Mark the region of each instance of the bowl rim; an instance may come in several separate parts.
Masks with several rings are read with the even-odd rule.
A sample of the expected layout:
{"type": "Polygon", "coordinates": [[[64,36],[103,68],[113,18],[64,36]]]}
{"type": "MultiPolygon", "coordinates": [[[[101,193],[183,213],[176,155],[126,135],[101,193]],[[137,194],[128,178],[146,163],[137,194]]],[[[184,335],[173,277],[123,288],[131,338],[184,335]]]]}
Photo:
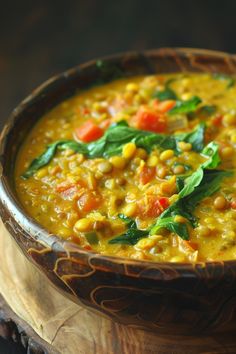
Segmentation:
{"type": "MultiPolygon", "coordinates": [[[[19,104],[12,112],[5,123],[0,136],[0,201],[20,226],[24,229],[30,230],[30,234],[34,241],[44,245],[54,251],[74,252],[78,255],[86,256],[89,262],[95,258],[100,260],[100,263],[104,263],[103,271],[114,272],[114,265],[124,265],[134,267],[139,269],[139,276],[150,278],[150,275],[144,273],[141,275],[140,273],[146,270],[158,269],[159,272],[172,271],[179,276],[195,277],[199,276],[202,278],[215,279],[219,270],[221,274],[223,266],[224,272],[231,273],[236,267],[236,260],[198,262],[194,263],[186,262],[160,262],[144,260],[139,260],[122,257],[104,255],[94,251],[89,251],[84,249],[75,243],[63,239],[56,235],[52,234],[29,215],[27,214],[10,185],[9,180],[11,177],[6,174],[3,166],[4,156],[6,156],[7,146],[7,138],[16,121],[18,116],[24,112],[28,107],[37,103],[37,98],[44,95],[47,89],[53,89],[54,86],[60,83],[60,80],[66,80],[72,75],[78,74],[82,71],[92,66],[96,65],[97,60],[101,60],[107,62],[121,59],[125,56],[136,57],[139,55],[150,57],[157,54],[165,56],[167,54],[179,57],[183,56],[186,57],[195,55],[219,58],[226,60],[233,73],[236,72],[236,55],[220,51],[194,48],[167,48],[151,49],[139,52],[135,51],[125,52],[113,55],[101,57],[76,66],[59,74],[54,75],[40,85],[19,104]]],[[[123,269],[118,267],[115,273],[124,273],[123,269]]],[[[137,277],[136,272],[128,274],[137,277]]],[[[101,266],[92,266],[100,270],[101,266]]]]}

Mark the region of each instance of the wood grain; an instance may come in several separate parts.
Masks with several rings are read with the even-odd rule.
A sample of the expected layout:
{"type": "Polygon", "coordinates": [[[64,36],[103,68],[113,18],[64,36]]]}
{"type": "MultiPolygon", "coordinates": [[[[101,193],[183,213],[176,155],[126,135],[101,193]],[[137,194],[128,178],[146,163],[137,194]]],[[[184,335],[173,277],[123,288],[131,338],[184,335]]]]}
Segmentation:
{"type": "MultiPolygon", "coordinates": [[[[26,258],[20,251],[1,222],[0,227],[0,292],[7,301],[13,311],[17,314],[18,318],[9,310],[5,318],[9,317],[16,321],[31,338],[32,343],[39,341],[37,335],[50,344],[47,354],[53,354],[57,351],[62,354],[106,354],[171,354],[213,354],[236,353],[236,341],[235,334],[231,332],[222,334],[199,336],[163,336],[118,324],[87,309],[71,302],[50,285],[48,281],[26,258]]],[[[40,352],[28,352],[33,354],[40,353],[40,352]]]]}

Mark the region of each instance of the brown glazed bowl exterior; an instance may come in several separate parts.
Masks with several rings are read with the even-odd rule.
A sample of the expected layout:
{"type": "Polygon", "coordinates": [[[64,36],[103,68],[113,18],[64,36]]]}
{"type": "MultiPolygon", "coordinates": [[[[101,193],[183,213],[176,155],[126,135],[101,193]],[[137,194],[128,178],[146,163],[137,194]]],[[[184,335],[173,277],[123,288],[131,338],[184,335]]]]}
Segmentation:
{"type": "Polygon", "coordinates": [[[236,261],[199,263],[195,264],[158,263],[105,256],[84,250],[77,245],[63,240],[49,233],[26,214],[17,199],[13,181],[14,167],[17,150],[34,123],[47,111],[66,98],[92,85],[112,80],[120,71],[125,77],[134,75],[175,72],[220,72],[228,74],[236,74],[236,56],[218,52],[195,49],[171,49],[165,48],[141,53],[131,52],[103,59],[105,64],[101,67],[94,61],[77,67],[51,79],[37,89],[16,108],[7,122],[1,135],[0,158],[0,213],[6,227],[28,259],[33,262],[61,292],[75,302],[96,310],[123,324],[142,328],[168,334],[190,334],[224,330],[235,327],[234,313],[236,306],[236,261]]]}

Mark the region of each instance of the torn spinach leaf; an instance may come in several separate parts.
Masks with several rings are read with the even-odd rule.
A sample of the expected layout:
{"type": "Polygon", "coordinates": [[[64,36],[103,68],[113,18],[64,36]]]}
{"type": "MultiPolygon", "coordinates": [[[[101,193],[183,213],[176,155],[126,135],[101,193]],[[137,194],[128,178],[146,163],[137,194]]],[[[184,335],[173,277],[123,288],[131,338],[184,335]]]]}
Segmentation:
{"type": "Polygon", "coordinates": [[[193,150],[197,152],[203,151],[202,150],[204,146],[204,134],[206,126],[204,122],[201,122],[197,127],[197,128],[192,131],[191,132],[178,134],[177,137],[179,141],[183,141],[191,144],[192,146],[192,150],[193,150]]]}
{"type": "Polygon", "coordinates": [[[142,230],[138,229],[135,220],[129,218],[122,214],[119,214],[118,217],[122,219],[126,223],[128,228],[125,233],[114,238],[108,241],[109,244],[121,244],[134,245],[142,238],[148,236],[149,232],[149,230],[142,230]]]}
{"type": "Polygon", "coordinates": [[[220,161],[219,152],[218,153],[219,145],[214,142],[210,142],[202,151],[202,155],[203,155],[208,158],[207,159],[195,172],[185,179],[184,183],[184,187],[180,190],[179,197],[182,198],[188,195],[193,192],[196,187],[200,184],[203,178],[204,173],[204,169],[213,169],[217,167],[219,165],[220,161]]]}
{"type": "Polygon", "coordinates": [[[178,98],[176,94],[171,88],[168,87],[164,89],[165,90],[155,92],[153,95],[153,98],[157,98],[159,101],[172,100],[177,100],[177,98],[178,98]]]}
{"type": "Polygon", "coordinates": [[[197,96],[194,96],[188,100],[185,101],[179,100],[176,101],[176,105],[167,113],[170,115],[185,113],[185,114],[193,112],[197,109],[198,105],[203,101],[197,96]]]}
{"type": "Polygon", "coordinates": [[[228,177],[232,175],[232,173],[228,171],[216,170],[205,170],[203,173],[203,177],[200,183],[194,188],[189,188],[188,191],[192,190],[193,191],[186,195],[181,197],[179,193],[180,199],[174,203],[167,209],[160,216],[155,224],[151,227],[150,232],[151,235],[158,233],[159,229],[165,228],[172,232],[174,232],[183,239],[187,240],[189,239],[189,235],[186,223],[182,223],[176,222],[175,217],[178,215],[180,215],[186,219],[191,227],[197,227],[197,220],[193,213],[194,210],[199,202],[205,198],[213,194],[218,191],[223,178],[228,177]]]}
{"type": "Polygon", "coordinates": [[[58,150],[70,149],[78,153],[81,153],[88,158],[109,157],[114,155],[121,154],[124,145],[129,142],[134,142],[136,146],[144,149],[149,152],[155,147],[165,150],[166,149],[173,149],[177,154],[179,153],[178,144],[179,141],[191,142],[193,150],[197,151],[201,151],[204,141],[204,125],[200,124],[193,132],[183,134],[175,135],[156,134],[151,132],[137,129],[128,126],[126,122],[123,121],[116,124],[111,125],[100,139],[87,144],[78,142],[72,140],[58,141],[48,145],[47,149],[38,157],[33,160],[26,171],[22,176],[22,177],[26,179],[33,175],[38,169],[48,164],[55,155],[58,150]]]}
{"type": "Polygon", "coordinates": [[[200,108],[199,109],[196,113],[202,117],[204,117],[205,118],[210,116],[216,112],[217,107],[214,105],[205,105],[200,108]]]}
{"type": "Polygon", "coordinates": [[[48,164],[52,159],[55,156],[57,149],[60,150],[70,149],[76,152],[84,154],[87,153],[87,148],[86,150],[85,144],[74,142],[76,141],[68,140],[64,140],[62,141],[57,141],[53,143],[48,145],[46,150],[39,156],[32,161],[30,165],[26,171],[22,176],[22,178],[26,179],[33,175],[36,171],[48,164]]]}

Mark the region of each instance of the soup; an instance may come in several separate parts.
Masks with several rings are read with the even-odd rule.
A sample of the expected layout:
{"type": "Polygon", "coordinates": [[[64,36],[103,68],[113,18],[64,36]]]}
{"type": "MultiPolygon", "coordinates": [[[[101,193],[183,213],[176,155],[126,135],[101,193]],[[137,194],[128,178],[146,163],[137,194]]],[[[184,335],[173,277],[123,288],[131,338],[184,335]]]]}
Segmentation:
{"type": "Polygon", "coordinates": [[[15,173],[15,184],[19,199],[25,211],[50,232],[79,245],[87,250],[93,250],[102,254],[152,261],[191,262],[236,259],[236,178],[234,174],[236,163],[235,155],[236,143],[236,86],[233,78],[222,74],[181,73],[120,79],[99,87],[94,87],[63,102],[48,113],[36,124],[22,145],[17,157],[15,173]]]}

